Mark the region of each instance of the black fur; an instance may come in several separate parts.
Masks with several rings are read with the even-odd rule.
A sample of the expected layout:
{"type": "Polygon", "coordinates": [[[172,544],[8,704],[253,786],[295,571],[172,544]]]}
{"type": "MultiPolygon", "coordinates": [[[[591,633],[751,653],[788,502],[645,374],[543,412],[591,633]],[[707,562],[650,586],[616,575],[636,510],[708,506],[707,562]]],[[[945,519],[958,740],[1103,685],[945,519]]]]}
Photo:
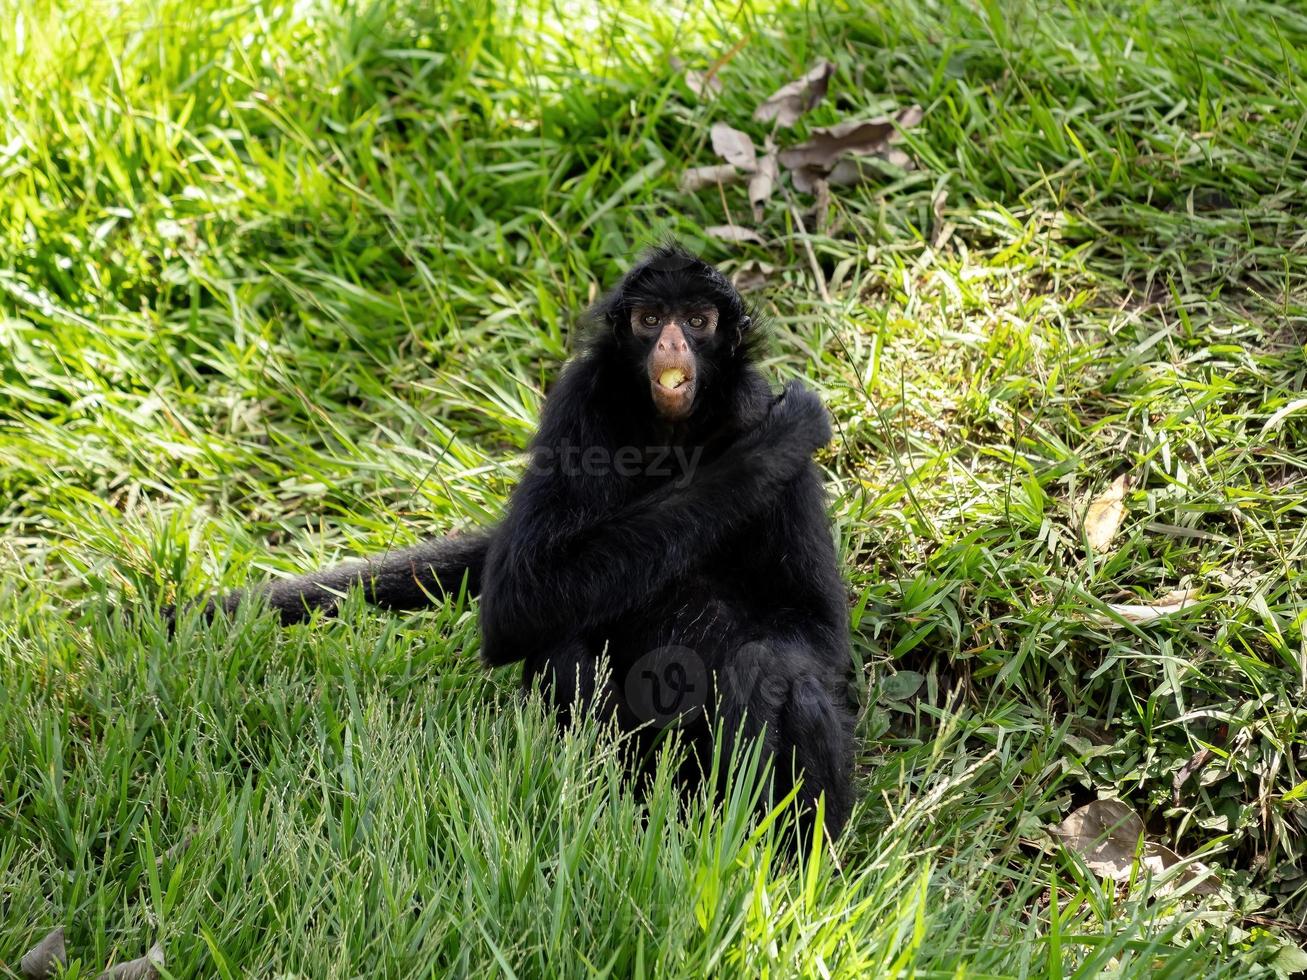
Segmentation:
{"type": "MultiPolygon", "coordinates": [[[[591,313],[592,333],[546,399],[528,471],[513,493],[503,522],[491,532],[436,540],[408,550],[264,587],[268,602],[290,623],[335,606],[338,596],[357,583],[378,606],[415,609],[463,586],[479,596],[484,658],[491,666],[522,662],[525,684],[540,684],[563,720],[579,705],[615,717],[645,745],[668,720],[683,727],[701,771],[711,757],[714,730],[766,741],[782,793],[800,771],[801,825],[810,826],[816,796],[826,793],[825,825],[833,837],[842,830],[850,810],[853,714],[846,601],[812,452],[830,439],[829,421],[817,397],[795,383],[777,397],[752,364],[758,334],[739,295],[717,270],[673,245],[653,249],[591,313]],[[673,425],[654,411],[644,361],[648,346],[628,326],[632,306],[674,307],[689,300],[709,301],[720,311],[717,331],[693,347],[699,383],[690,417],[673,425]],[[600,662],[605,656],[612,672],[600,688],[600,662]]],[[[222,602],[229,611],[241,599],[236,594],[222,602]]]]}

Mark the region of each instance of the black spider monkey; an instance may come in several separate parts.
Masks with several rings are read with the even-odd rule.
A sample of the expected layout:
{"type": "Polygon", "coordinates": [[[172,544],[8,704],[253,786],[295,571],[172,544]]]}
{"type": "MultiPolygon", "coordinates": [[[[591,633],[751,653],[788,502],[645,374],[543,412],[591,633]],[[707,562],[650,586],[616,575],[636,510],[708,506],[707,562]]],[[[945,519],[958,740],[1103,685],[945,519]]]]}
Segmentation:
{"type": "MultiPolygon", "coordinates": [[[[718,270],[673,244],[652,249],[591,312],[592,333],[547,397],[525,475],[512,493],[505,519],[493,530],[450,537],[259,588],[284,623],[303,621],[315,609],[332,610],[346,590],[358,584],[373,604],[392,609],[420,608],[466,587],[479,598],[484,660],[494,666],[522,661],[524,685],[539,685],[563,722],[579,707],[614,718],[646,748],[667,725],[680,726],[692,748],[684,775],[690,785],[710,764],[715,730],[724,733],[723,760],[737,738],[762,739],[773,765],[773,790],[788,794],[799,774],[799,827],[810,828],[818,794],[825,793],[825,827],[833,838],[841,831],[851,810],[854,708],[847,608],[813,451],[830,441],[829,419],[816,395],[794,382],[777,397],[753,364],[759,335],[739,294],[718,270]]],[[[221,601],[229,611],[242,599],[238,592],[221,601]]]]}

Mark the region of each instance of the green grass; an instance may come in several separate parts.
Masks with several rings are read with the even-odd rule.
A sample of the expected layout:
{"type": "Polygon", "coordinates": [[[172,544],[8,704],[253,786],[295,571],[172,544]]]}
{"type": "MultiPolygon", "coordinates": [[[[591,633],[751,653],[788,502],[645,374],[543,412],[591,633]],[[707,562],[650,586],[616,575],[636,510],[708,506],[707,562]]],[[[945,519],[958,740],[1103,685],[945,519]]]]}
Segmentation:
{"type": "Polygon", "coordinates": [[[1307,213],[1307,16],[1297,4],[928,2],[680,5],[522,3],[233,5],[210,0],[69,3],[0,0],[0,965],[1,975],[54,924],[66,924],[75,977],[164,943],[173,976],[1146,976],[1285,973],[1307,937],[1307,587],[1307,213]],[[351,603],[340,620],[282,632],[264,615],[163,635],[158,605],[496,518],[518,472],[543,392],[571,347],[577,315],[642,245],[674,233],[728,268],[757,257],[776,267],[761,303],[773,327],[769,371],[808,378],[832,407],[840,438],[823,456],[866,682],[857,814],[835,851],[787,865],[748,816],[756,774],[743,770],[725,803],[680,805],[666,776],[640,801],[623,782],[612,736],[589,728],[559,739],[539,705],[518,698],[515,675],[480,668],[474,603],[390,619],[351,603]],[[904,141],[918,166],[836,194],[820,216],[802,194],[769,203],[756,247],[711,242],[701,229],[750,216],[743,188],[681,194],[680,170],[714,162],[707,130],[718,119],[766,136],[748,117],[759,100],[824,56],[839,65],[829,96],[797,130],[920,103],[925,119],[904,141]],[[1154,839],[1217,869],[1219,892],[1180,896],[1145,879],[1104,883],[1043,829],[1097,796],[1126,799],[1154,839]],[[1132,477],[1124,526],[1108,554],[1089,554],[1079,526],[1086,502],[1121,473],[1132,477]],[[1156,624],[1104,626],[1104,602],[1146,602],[1180,586],[1200,589],[1201,601],[1156,624]],[[716,103],[694,99],[671,59],[704,69],[737,46],[716,103]],[[1203,747],[1213,758],[1176,791],[1175,775],[1203,747]]]}

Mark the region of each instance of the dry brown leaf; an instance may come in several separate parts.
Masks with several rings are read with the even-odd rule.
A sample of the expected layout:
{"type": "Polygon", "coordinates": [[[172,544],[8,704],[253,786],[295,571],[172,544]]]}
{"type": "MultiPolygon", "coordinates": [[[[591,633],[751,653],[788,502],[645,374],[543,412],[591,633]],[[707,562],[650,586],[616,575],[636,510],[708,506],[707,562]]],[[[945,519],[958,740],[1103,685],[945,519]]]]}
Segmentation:
{"type": "Polygon", "coordinates": [[[744,293],[757,291],[767,287],[771,274],[775,271],[773,266],[756,260],[750,260],[738,268],[732,277],[732,283],[739,292],[744,293]]]}
{"type": "MultiPolygon", "coordinates": [[[[893,116],[884,116],[862,121],[855,120],[813,129],[808,140],[782,150],[779,161],[788,169],[794,170],[804,167],[815,167],[828,171],[841,159],[847,155],[866,155],[887,153],[891,140],[898,136],[898,130],[920,119],[920,107],[913,106],[902,110],[893,116]]],[[[908,158],[904,155],[892,162],[908,158]]]]}
{"type": "Polygon", "coordinates": [[[889,137],[894,131],[892,122],[883,117],[872,121],[850,121],[827,127],[814,128],[808,140],[786,148],[780,152],[780,162],[789,169],[812,167],[828,170],[847,153],[874,153],[887,148],[889,137]]]}
{"type": "MultiPolygon", "coordinates": [[[[915,165],[909,156],[896,148],[891,147],[883,152],[869,156],[855,157],[848,157],[837,162],[824,178],[829,185],[843,187],[850,187],[876,179],[882,179],[887,175],[883,164],[889,164],[905,171],[915,169],[915,165]]],[[[804,168],[822,173],[821,168],[804,168]]]]}
{"type": "Polygon", "coordinates": [[[1100,875],[1118,880],[1129,876],[1144,827],[1140,817],[1129,807],[1119,800],[1096,800],[1072,812],[1062,823],[1046,828],[1049,834],[1069,849],[1080,855],[1091,870],[1100,875]]]}
{"type": "Polygon", "coordinates": [[[722,225],[720,226],[711,226],[704,229],[706,235],[725,241],[741,243],[762,244],[763,240],[759,234],[751,229],[735,225],[722,225]]]}
{"type": "Polygon", "coordinates": [[[913,104],[895,114],[895,118],[900,129],[907,129],[912,128],[920,124],[924,117],[924,111],[920,105],[913,104]]]}
{"type": "Polygon", "coordinates": [[[732,184],[739,180],[743,176],[737,169],[729,164],[723,164],[692,168],[683,172],[680,182],[680,190],[684,193],[694,193],[708,186],[732,184]]]}
{"type": "Polygon", "coordinates": [[[828,185],[838,187],[850,187],[862,183],[867,175],[867,171],[861,161],[850,158],[846,158],[837,162],[827,175],[825,179],[828,185]]]}
{"type": "Polygon", "coordinates": [[[153,980],[158,977],[158,968],[165,965],[164,951],[161,944],[156,943],[145,955],[136,959],[118,964],[101,974],[97,980],[153,980]]]}
{"type": "Polygon", "coordinates": [[[878,155],[886,163],[905,171],[910,171],[915,169],[916,165],[914,160],[904,151],[896,147],[892,146],[883,153],[878,155]]]}
{"type": "MultiPolygon", "coordinates": [[[[1138,624],[1150,622],[1179,611],[1196,602],[1199,595],[1199,589],[1179,589],[1171,592],[1150,604],[1130,604],[1108,603],[1106,607],[1128,622],[1138,624]]],[[[1099,614],[1095,619],[1103,625],[1116,626],[1121,625],[1116,619],[1099,614]]]]}
{"type": "Polygon", "coordinates": [[[820,186],[826,186],[826,173],[823,169],[815,167],[801,167],[791,171],[791,180],[795,189],[802,193],[812,193],[820,186]]]}
{"type": "Polygon", "coordinates": [[[1083,532],[1087,543],[1092,551],[1101,555],[1106,552],[1120,527],[1126,512],[1124,497],[1129,485],[1129,478],[1124,473],[1111,483],[1107,489],[1090,503],[1086,511],[1083,523],[1083,532]]]}
{"type": "Polygon", "coordinates": [[[755,147],[747,134],[719,121],[711,126],[710,135],[714,151],[727,162],[749,172],[755,171],[757,164],[755,147]]]}
{"type": "MultiPolygon", "coordinates": [[[[913,169],[914,165],[908,156],[895,148],[890,148],[882,154],[878,154],[873,157],[849,157],[838,161],[825,178],[830,185],[844,187],[851,187],[875,178],[885,177],[885,169],[871,161],[878,161],[891,164],[904,170],[913,169]]],[[[803,168],[809,170],[818,168],[803,168]]]]}
{"type": "Polygon", "coordinates": [[[813,210],[819,234],[825,234],[828,230],[830,223],[829,217],[831,204],[831,197],[829,185],[824,179],[818,179],[815,184],[815,190],[813,210]]]}
{"type": "Polygon", "coordinates": [[[779,172],[776,155],[773,151],[766,154],[760,159],[757,169],[751,177],[748,186],[748,194],[755,221],[762,222],[763,206],[772,195],[779,181],[779,172]]]}
{"type": "Polygon", "coordinates": [[[695,70],[687,70],[683,76],[687,86],[694,95],[702,101],[713,101],[723,90],[723,84],[719,76],[713,72],[702,72],[695,70]]]}
{"type": "Polygon", "coordinates": [[[194,825],[190,825],[184,832],[181,840],[156,857],[156,867],[161,869],[166,865],[174,861],[184,853],[190,846],[199,829],[194,825]]]}
{"type": "Polygon", "coordinates": [[[931,207],[934,220],[937,225],[941,224],[944,220],[944,210],[946,206],[948,198],[948,193],[947,188],[940,188],[932,198],[932,202],[931,207]]]}
{"type": "Polygon", "coordinates": [[[29,980],[41,980],[54,976],[62,968],[66,968],[68,961],[65,943],[65,931],[63,926],[59,926],[47,934],[42,940],[23,955],[19,965],[22,975],[29,980]]]}
{"type": "Polygon", "coordinates": [[[948,197],[947,188],[941,187],[932,198],[932,214],[933,218],[931,244],[932,248],[939,249],[944,245],[954,230],[954,226],[945,219],[944,215],[948,197]]]}
{"type": "Polygon", "coordinates": [[[1180,805],[1182,787],[1195,773],[1201,771],[1214,756],[1214,750],[1208,747],[1204,747],[1192,755],[1173,777],[1173,799],[1176,806],[1180,805]]]}
{"type": "MultiPolygon", "coordinates": [[[[1074,811],[1062,823],[1046,828],[1050,835],[1083,858],[1087,866],[1098,875],[1114,881],[1127,881],[1133,876],[1136,862],[1153,875],[1159,875],[1184,860],[1166,845],[1146,840],[1143,822],[1129,806],[1118,800],[1096,800],[1074,811]]],[[[1207,873],[1210,869],[1196,860],[1180,870],[1173,884],[1184,885],[1207,873]]],[[[1209,880],[1198,884],[1193,891],[1198,894],[1214,892],[1216,884],[1209,880]]]]}
{"type": "Polygon", "coordinates": [[[754,121],[765,122],[775,120],[778,125],[784,127],[792,126],[802,115],[817,105],[825,97],[835,66],[827,61],[822,61],[799,79],[782,87],[758,106],[753,115],[754,121]]]}

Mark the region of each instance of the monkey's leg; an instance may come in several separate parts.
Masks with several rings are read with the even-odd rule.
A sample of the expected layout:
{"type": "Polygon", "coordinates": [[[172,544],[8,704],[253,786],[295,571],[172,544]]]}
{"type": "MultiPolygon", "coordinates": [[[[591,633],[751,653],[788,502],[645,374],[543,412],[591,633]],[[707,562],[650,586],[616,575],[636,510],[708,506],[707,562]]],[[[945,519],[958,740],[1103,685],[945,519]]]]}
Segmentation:
{"type": "Polygon", "coordinates": [[[854,715],[828,681],[829,667],[801,643],[789,638],[747,645],[718,676],[723,760],[728,759],[742,739],[763,739],[764,760],[772,761],[771,793],[773,801],[781,800],[798,784],[795,805],[800,848],[810,846],[818,798],[825,795],[824,827],[833,840],[843,829],[852,807],[853,733],[854,715]]]}
{"type": "Polygon", "coordinates": [[[522,684],[524,690],[539,689],[558,720],[561,729],[587,714],[594,714],[602,718],[608,717],[616,709],[611,689],[611,677],[605,673],[601,676],[599,660],[579,638],[528,656],[524,661],[522,684]]]}

